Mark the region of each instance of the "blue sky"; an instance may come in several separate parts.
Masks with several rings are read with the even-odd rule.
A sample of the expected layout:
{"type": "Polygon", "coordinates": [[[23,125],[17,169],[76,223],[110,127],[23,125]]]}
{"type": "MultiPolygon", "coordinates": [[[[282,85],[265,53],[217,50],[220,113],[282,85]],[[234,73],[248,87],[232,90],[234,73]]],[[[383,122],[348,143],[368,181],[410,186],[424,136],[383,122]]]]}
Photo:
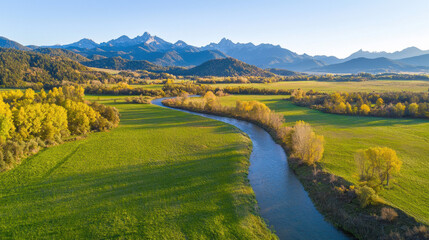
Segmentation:
{"type": "Polygon", "coordinates": [[[372,51],[396,51],[413,45],[422,49],[429,49],[429,0],[269,0],[183,0],[179,1],[167,0],[119,0],[114,1],[78,0],[68,1],[48,0],[28,1],[18,0],[0,0],[0,35],[24,44],[47,45],[72,43],[85,37],[98,42],[103,42],[124,35],[134,37],[147,31],[164,39],[173,42],[183,40],[189,44],[199,46],[218,41],[225,36],[235,42],[273,43],[299,53],[333,55],[344,57],[360,49],[372,51]]]}

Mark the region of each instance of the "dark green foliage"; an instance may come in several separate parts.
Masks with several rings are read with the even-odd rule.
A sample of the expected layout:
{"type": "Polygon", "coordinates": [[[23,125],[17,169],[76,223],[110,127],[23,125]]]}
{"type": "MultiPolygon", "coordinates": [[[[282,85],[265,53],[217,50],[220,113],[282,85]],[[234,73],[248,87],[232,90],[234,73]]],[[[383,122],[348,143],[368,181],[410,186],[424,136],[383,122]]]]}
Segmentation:
{"type": "Polygon", "coordinates": [[[186,70],[174,70],[169,72],[176,75],[199,76],[217,76],[221,77],[236,76],[253,76],[272,77],[276,75],[255,66],[245,63],[233,58],[224,58],[222,59],[214,59],[206,62],[196,67],[186,70]]]}
{"type": "Polygon", "coordinates": [[[132,61],[124,59],[120,57],[111,57],[113,58],[108,58],[91,61],[82,63],[86,66],[90,67],[110,69],[121,70],[137,70],[158,71],[163,71],[169,69],[164,67],[156,65],[147,61],[143,60],[132,61]]]}
{"type": "Polygon", "coordinates": [[[81,55],[65,49],[57,48],[38,48],[33,51],[36,52],[49,55],[52,56],[67,58],[74,61],[80,62],[89,61],[89,59],[81,55]]]}
{"type": "Polygon", "coordinates": [[[0,48],[0,86],[5,87],[27,87],[40,88],[44,85],[58,85],[64,82],[68,82],[83,83],[89,80],[100,80],[99,77],[105,77],[106,74],[99,76],[93,72],[90,72],[88,68],[78,63],[67,58],[55,56],[57,57],[39,53],[9,49],[0,48]]]}
{"type": "Polygon", "coordinates": [[[271,68],[266,70],[277,75],[284,76],[295,76],[299,74],[299,73],[296,72],[283,69],[282,69],[271,68]]]}

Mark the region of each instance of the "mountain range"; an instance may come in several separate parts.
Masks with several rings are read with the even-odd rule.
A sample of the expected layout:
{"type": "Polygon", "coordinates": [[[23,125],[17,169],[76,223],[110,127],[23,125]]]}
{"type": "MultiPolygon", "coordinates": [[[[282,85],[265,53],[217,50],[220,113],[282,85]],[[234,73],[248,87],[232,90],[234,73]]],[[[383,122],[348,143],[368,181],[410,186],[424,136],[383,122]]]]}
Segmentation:
{"type": "MultiPolygon", "coordinates": [[[[191,67],[200,65],[210,60],[231,57],[263,69],[283,69],[294,71],[321,73],[329,72],[334,73],[345,73],[368,72],[376,73],[383,72],[426,72],[429,65],[429,50],[425,51],[412,47],[392,53],[382,52],[371,52],[360,50],[343,59],[332,56],[326,56],[322,55],[312,56],[305,54],[299,54],[278,45],[245,43],[235,43],[225,38],[217,43],[213,43],[200,47],[189,45],[183,41],[171,43],[146,32],[142,35],[134,38],[124,36],[102,43],[98,43],[86,38],[71,44],[48,46],[24,46],[6,38],[0,37],[0,47],[11,48],[28,51],[42,51],[51,55],[60,54],[66,54],[69,58],[81,62],[119,57],[126,60],[135,61],[147,61],[156,65],[167,67],[191,67]],[[68,52],[62,52],[45,49],[61,49],[68,52]]],[[[136,63],[135,67],[142,63],[136,63]]],[[[100,64],[100,61],[93,64],[100,64]]]]}
{"type": "Polygon", "coordinates": [[[383,57],[372,59],[360,57],[341,63],[333,64],[314,69],[312,70],[316,72],[331,73],[352,73],[354,74],[363,72],[370,73],[376,73],[399,72],[429,72],[429,66],[417,66],[404,63],[400,61],[393,60],[383,57]]]}

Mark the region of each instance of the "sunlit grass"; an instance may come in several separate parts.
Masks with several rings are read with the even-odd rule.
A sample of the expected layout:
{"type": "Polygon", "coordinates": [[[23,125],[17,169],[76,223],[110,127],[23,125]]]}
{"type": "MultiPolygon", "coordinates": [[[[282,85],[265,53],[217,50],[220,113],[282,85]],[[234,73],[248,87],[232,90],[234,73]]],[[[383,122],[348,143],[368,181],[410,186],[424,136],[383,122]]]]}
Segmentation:
{"type": "Polygon", "coordinates": [[[307,91],[312,89],[312,90],[324,92],[333,92],[337,91],[352,92],[360,91],[361,92],[369,92],[402,91],[427,92],[429,88],[429,81],[398,80],[378,80],[376,81],[354,82],[330,82],[308,81],[294,81],[280,82],[265,84],[261,83],[247,84],[217,84],[211,85],[216,87],[235,86],[241,86],[261,88],[276,89],[296,89],[300,88],[307,91]]]}
{"type": "Polygon", "coordinates": [[[308,122],[314,127],[317,134],[324,135],[326,141],[325,152],[322,164],[327,170],[354,183],[358,182],[354,158],[354,154],[357,150],[374,146],[386,146],[396,150],[403,163],[400,175],[396,177],[391,189],[383,191],[381,195],[389,202],[415,217],[422,222],[429,223],[429,125],[429,121],[420,119],[396,119],[367,117],[347,116],[324,113],[306,108],[295,106],[291,102],[282,100],[285,96],[229,96],[221,98],[222,103],[233,105],[238,100],[258,100],[280,113],[284,114],[288,125],[292,125],[295,121],[302,120],[308,122]]]}
{"type": "MultiPolygon", "coordinates": [[[[17,239],[155,239],[252,239],[269,238],[274,237],[256,213],[254,194],[247,181],[248,156],[250,152],[250,141],[232,126],[216,121],[151,105],[123,104],[118,96],[102,96],[101,102],[113,105],[121,110],[121,125],[110,132],[92,134],[86,139],[61,145],[47,149],[28,159],[11,171],[0,174],[0,239],[10,238],[17,239]]],[[[100,99],[93,95],[92,100],[100,99]]]]}

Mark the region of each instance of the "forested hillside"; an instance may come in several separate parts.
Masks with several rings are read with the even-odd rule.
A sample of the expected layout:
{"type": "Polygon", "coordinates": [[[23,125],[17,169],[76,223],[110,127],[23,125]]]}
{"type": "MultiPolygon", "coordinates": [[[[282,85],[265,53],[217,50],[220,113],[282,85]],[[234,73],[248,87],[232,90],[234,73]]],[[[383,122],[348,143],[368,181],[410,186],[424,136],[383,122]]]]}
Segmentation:
{"type": "Polygon", "coordinates": [[[65,49],[53,48],[38,48],[33,51],[44,54],[47,54],[53,56],[55,56],[67,58],[71,59],[71,60],[80,62],[89,61],[89,59],[81,55],[65,49]]]}
{"type": "Polygon", "coordinates": [[[243,62],[233,58],[224,58],[222,59],[216,59],[208,61],[200,65],[190,69],[184,70],[168,71],[171,73],[177,75],[208,76],[228,77],[235,76],[250,76],[271,77],[276,75],[257,67],[243,62]]]}
{"type": "Polygon", "coordinates": [[[103,73],[96,73],[92,72],[86,67],[79,63],[63,57],[57,57],[39,53],[10,49],[0,48],[0,87],[40,87],[47,84],[53,85],[57,85],[64,81],[80,83],[90,80],[101,80],[107,78],[109,74],[103,73]]]}

